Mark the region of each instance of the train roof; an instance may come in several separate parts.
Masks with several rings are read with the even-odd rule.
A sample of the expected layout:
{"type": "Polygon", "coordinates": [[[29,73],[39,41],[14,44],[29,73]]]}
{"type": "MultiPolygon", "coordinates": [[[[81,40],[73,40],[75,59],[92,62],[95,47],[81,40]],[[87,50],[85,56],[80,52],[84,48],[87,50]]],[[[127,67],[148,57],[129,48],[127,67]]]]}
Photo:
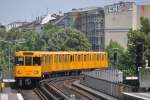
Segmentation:
{"type": "Polygon", "coordinates": [[[100,53],[104,54],[107,52],[93,51],[18,51],[17,53],[16,51],[16,56],[27,55],[34,55],[32,56],[36,55],[34,56],[39,56],[47,54],[82,54],[95,53],[100,53]]]}

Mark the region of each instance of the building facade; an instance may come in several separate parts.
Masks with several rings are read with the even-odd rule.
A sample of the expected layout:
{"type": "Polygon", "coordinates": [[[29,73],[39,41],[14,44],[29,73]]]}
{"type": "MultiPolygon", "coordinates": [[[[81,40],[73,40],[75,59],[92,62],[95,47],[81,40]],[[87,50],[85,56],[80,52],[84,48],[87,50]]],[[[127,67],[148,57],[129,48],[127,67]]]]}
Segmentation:
{"type": "Polygon", "coordinates": [[[43,27],[43,24],[41,24],[42,20],[42,17],[37,17],[36,20],[35,20],[31,22],[18,27],[18,28],[20,32],[24,32],[34,30],[36,32],[41,32],[43,27]]]}
{"type": "Polygon", "coordinates": [[[127,48],[127,40],[128,42],[127,33],[128,33],[130,29],[135,30],[140,28],[140,18],[142,17],[150,19],[150,5],[136,5],[136,3],[134,2],[120,2],[115,4],[109,5],[104,7],[105,11],[105,47],[109,44],[110,40],[112,40],[118,42],[122,47],[127,48]]]}
{"type": "Polygon", "coordinates": [[[63,26],[68,27],[72,27],[77,29],[84,33],[87,37],[90,42],[91,42],[92,46],[92,50],[97,51],[103,51],[105,46],[105,41],[104,28],[105,24],[104,15],[104,10],[102,8],[96,7],[89,7],[91,8],[86,8],[74,9],[70,12],[66,13],[65,16],[66,16],[64,20],[65,21],[65,25],[63,26]]]}
{"type": "Polygon", "coordinates": [[[28,22],[13,22],[7,25],[6,26],[6,31],[8,31],[12,29],[13,28],[17,28],[24,25],[28,24],[28,22]]]}

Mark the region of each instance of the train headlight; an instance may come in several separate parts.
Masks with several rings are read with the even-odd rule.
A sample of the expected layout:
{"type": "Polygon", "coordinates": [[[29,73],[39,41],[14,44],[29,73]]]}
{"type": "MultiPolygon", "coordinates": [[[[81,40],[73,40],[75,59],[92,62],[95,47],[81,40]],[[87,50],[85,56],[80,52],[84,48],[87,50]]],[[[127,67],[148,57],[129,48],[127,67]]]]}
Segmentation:
{"type": "Polygon", "coordinates": [[[18,74],[22,74],[22,71],[20,70],[17,71],[18,74]]]}
{"type": "Polygon", "coordinates": [[[34,74],[38,74],[40,72],[38,70],[34,70],[34,74]]]}

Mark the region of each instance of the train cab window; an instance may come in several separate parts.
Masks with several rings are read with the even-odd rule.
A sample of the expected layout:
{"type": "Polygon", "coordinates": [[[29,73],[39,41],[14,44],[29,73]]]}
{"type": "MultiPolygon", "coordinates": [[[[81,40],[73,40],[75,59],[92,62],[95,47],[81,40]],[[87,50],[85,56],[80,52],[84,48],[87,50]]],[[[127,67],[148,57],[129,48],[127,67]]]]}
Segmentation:
{"type": "Polygon", "coordinates": [[[30,66],[32,65],[32,57],[28,56],[26,56],[25,59],[25,65],[30,66]]]}
{"type": "Polygon", "coordinates": [[[24,57],[15,57],[15,65],[19,65],[20,66],[24,65],[24,57]]]}
{"type": "Polygon", "coordinates": [[[40,57],[33,57],[33,65],[41,65],[41,61],[40,57]]]}

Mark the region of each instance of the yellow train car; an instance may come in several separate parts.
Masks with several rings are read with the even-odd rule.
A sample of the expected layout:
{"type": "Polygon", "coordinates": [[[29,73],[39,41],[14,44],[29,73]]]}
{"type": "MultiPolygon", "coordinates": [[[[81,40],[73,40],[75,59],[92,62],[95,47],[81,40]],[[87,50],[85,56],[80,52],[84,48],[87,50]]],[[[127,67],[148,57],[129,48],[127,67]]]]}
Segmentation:
{"type": "Polygon", "coordinates": [[[16,52],[15,63],[15,76],[17,84],[18,84],[21,86],[25,84],[25,85],[29,85],[32,83],[36,83],[37,80],[38,82],[41,78],[50,76],[51,75],[62,74],[66,74],[74,72],[79,72],[79,73],[84,70],[94,69],[98,69],[107,68],[108,66],[108,62],[107,53],[105,52],[87,52],[81,51],[75,52],[71,51],[55,52],[34,51],[33,51],[18,51],[20,52],[16,52]]]}

